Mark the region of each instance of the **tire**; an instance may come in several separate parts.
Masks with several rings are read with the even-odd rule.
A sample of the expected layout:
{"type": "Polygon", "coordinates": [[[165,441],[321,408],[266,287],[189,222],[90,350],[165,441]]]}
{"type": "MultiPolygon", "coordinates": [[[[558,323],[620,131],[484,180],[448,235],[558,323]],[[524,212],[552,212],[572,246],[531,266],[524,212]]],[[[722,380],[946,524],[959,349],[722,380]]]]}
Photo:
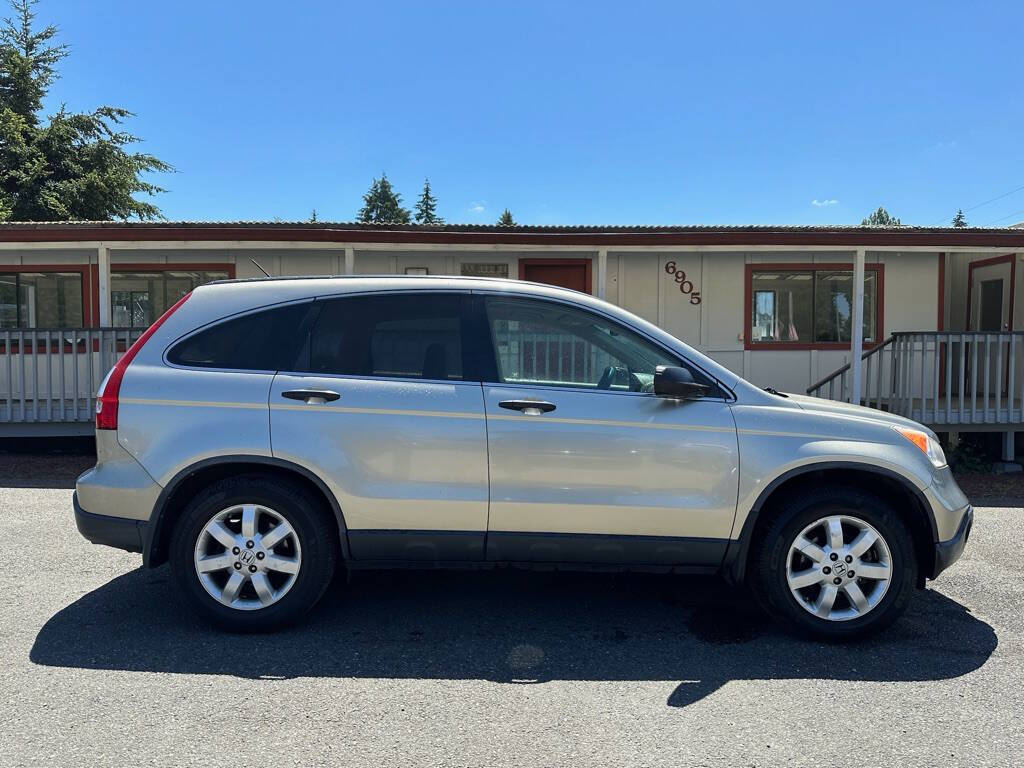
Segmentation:
{"type": "Polygon", "coordinates": [[[170,563],[179,590],[191,607],[206,621],[224,630],[244,633],[272,631],[297,622],[316,604],[332,580],[338,558],[339,545],[337,527],[322,503],[299,485],[282,480],[249,475],[222,480],[201,491],[183,511],[174,529],[170,546],[170,563]]]}
{"type": "Polygon", "coordinates": [[[823,487],[788,497],[775,508],[765,526],[758,526],[754,534],[761,540],[752,542],[751,585],[757,599],[770,615],[791,631],[818,639],[836,641],[859,639],[875,633],[892,624],[904,611],[917,584],[918,565],[910,530],[889,504],[877,496],[854,487],[823,487]],[[834,550],[834,519],[839,521],[843,546],[834,550]],[[877,538],[864,552],[858,552],[874,534],[877,538]]]}

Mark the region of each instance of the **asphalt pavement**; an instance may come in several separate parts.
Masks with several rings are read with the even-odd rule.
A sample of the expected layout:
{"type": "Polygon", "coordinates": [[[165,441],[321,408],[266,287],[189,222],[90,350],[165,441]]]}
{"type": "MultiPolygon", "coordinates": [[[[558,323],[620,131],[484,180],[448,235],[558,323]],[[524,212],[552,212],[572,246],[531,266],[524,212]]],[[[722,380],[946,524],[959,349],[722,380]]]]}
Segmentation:
{"type": "Polygon", "coordinates": [[[765,619],[744,594],[710,578],[616,574],[536,573],[520,571],[359,573],[339,581],[303,626],[276,635],[242,636],[219,633],[197,622],[176,597],[168,569],[141,570],[140,557],[89,544],[75,531],[67,478],[38,487],[45,461],[32,482],[4,479],[0,501],[0,766],[45,765],[364,766],[692,766],[1009,766],[1024,763],[1024,556],[1021,551],[1024,511],[1019,507],[981,507],[965,558],[915,598],[906,617],[879,638],[851,646],[794,640],[765,619]]]}

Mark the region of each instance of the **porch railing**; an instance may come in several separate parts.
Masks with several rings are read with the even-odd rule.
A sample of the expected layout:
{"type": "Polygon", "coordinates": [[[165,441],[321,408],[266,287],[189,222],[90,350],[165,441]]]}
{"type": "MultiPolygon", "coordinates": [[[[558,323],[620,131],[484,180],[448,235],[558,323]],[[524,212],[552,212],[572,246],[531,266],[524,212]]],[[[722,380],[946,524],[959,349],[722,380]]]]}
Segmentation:
{"type": "MultiPolygon", "coordinates": [[[[862,404],[890,411],[936,427],[965,427],[1024,423],[1024,332],[923,331],[894,333],[885,343],[864,354],[864,389],[860,400],[862,404]]],[[[850,368],[849,363],[807,389],[808,394],[847,401],[851,398],[849,386],[850,368]]]]}
{"type": "MultiPolygon", "coordinates": [[[[861,403],[881,409],[889,391],[885,357],[884,352],[894,344],[895,336],[891,336],[879,344],[862,354],[863,367],[861,403]]],[[[829,399],[848,402],[851,395],[852,364],[847,362],[843,366],[811,386],[806,390],[807,394],[829,399]]]]}
{"type": "Polygon", "coordinates": [[[117,360],[146,329],[140,328],[76,328],[72,329],[32,329],[0,330],[0,423],[65,422],[88,422],[93,418],[96,393],[103,378],[117,360]]]}

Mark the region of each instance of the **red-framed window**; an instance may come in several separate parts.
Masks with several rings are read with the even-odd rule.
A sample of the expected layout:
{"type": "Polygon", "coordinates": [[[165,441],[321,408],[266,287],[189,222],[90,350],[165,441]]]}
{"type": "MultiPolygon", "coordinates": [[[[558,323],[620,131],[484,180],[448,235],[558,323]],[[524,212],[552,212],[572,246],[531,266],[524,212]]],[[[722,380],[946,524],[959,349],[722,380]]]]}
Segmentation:
{"type": "Polygon", "coordinates": [[[198,286],[214,280],[235,278],[235,265],[228,263],[177,263],[173,264],[119,263],[111,263],[111,324],[116,327],[147,327],[183,296],[198,286]]]}
{"type": "Polygon", "coordinates": [[[93,290],[95,286],[95,268],[87,264],[72,264],[56,265],[37,265],[0,266],[0,330],[78,328],[93,325],[94,311],[93,290]]]}
{"type": "MultiPolygon", "coordinates": [[[[846,263],[784,264],[747,264],[745,272],[745,349],[836,349],[849,347],[852,325],[853,265],[846,263]]],[[[872,345],[884,338],[883,309],[884,287],[884,265],[868,263],[865,267],[865,295],[863,337],[865,345],[872,345]]]]}

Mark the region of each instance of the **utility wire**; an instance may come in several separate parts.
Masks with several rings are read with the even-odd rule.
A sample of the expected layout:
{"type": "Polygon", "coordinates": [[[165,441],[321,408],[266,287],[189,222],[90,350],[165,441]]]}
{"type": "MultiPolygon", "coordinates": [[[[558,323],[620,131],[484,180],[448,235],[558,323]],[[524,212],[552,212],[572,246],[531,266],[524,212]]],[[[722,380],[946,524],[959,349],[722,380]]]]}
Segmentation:
{"type": "MultiPolygon", "coordinates": [[[[964,214],[968,213],[991,203],[1002,199],[1018,192],[1024,190],[1024,184],[1010,191],[963,210],[964,214]]],[[[942,219],[931,226],[937,226],[946,220],[942,219]]],[[[1008,218],[1018,214],[1009,214],[1011,215],[1003,218],[1008,218]]],[[[996,221],[1004,220],[1002,218],[996,221]]]]}
{"type": "Polygon", "coordinates": [[[1024,210],[1021,210],[1002,217],[990,222],[985,226],[990,226],[999,222],[1012,218],[1019,216],[1024,215],[1024,210]]]}

